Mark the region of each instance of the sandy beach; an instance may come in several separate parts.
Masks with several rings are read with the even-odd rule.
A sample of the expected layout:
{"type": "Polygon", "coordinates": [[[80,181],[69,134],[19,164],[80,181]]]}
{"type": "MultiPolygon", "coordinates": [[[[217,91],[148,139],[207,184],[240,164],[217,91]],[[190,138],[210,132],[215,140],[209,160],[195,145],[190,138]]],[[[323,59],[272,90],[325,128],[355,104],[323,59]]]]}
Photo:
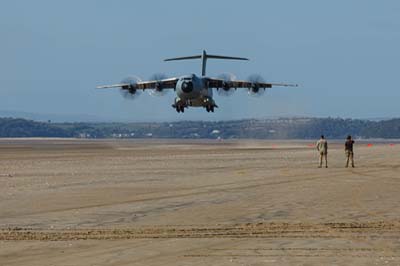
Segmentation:
{"type": "Polygon", "coordinates": [[[329,153],[329,168],[317,168],[318,157],[312,141],[200,140],[86,140],[64,139],[1,139],[0,144],[0,265],[176,265],[400,265],[400,143],[355,143],[355,168],[345,168],[345,158],[342,141],[331,142],[329,153]]]}

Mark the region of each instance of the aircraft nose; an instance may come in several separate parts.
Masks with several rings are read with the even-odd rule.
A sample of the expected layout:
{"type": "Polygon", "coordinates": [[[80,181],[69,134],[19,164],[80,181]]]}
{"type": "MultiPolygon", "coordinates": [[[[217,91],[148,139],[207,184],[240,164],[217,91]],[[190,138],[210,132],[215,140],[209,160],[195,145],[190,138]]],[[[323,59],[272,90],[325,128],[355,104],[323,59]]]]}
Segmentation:
{"type": "Polygon", "coordinates": [[[193,88],[193,83],[190,81],[186,81],[182,83],[181,87],[183,92],[188,93],[192,92],[193,88]]]}

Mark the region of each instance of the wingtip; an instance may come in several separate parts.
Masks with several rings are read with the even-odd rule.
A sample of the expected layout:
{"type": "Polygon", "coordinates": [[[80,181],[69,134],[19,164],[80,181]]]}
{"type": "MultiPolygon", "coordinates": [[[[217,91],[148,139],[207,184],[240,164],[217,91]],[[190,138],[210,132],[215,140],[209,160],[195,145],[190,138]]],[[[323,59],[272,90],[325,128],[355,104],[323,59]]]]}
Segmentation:
{"type": "Polygon", "coordinates": [[[97,86],[94,88],[99,89],[104,89],[109,87],[106,85],[99,85],[101,86],[97,86]]]}

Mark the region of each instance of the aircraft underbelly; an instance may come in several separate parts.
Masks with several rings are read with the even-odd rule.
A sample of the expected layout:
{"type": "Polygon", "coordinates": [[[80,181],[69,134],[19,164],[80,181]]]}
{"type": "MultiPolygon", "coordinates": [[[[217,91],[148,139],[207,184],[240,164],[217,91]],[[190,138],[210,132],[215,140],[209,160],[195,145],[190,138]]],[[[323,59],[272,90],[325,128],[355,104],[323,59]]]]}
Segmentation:
{"type": "Polygon", "coordinates": [[[189,103],[190,106],[197,107],[202,107],[204,104],[204,100],[201,98],[197,98],[195,99],[191,99],[189,103]]]}

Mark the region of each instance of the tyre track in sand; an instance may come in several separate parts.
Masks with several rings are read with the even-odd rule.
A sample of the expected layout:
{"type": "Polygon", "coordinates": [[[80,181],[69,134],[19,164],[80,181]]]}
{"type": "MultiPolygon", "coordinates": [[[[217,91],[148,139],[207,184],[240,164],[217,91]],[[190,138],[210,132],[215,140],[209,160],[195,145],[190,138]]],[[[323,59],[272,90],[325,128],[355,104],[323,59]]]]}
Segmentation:
{"type": "Polygon", "coordinates": [[[285,175],[285,180],[275,181],[259,182],[266,179],[262,178],[237,182],[233,182],[211,185],[189,188],[174,189],[173,191],[147,193],[139,195],[134,195],[132,199],[116,200],[109,200],[105,203],[99,203],[82,205],[74,207],[68,207],[39,211],[24,212],[20,214],[6,215],[5,218],[15,218],[23,216],[46,214],[69,211],[82,210],[86,209],[106,207],[123,204],[138,203],[174,199],[182,198],[186,197],[229,192],[234,192],[268,186],[282,185],[287,184],[311,181],[322,179],[328,179],[337,174],[333,173],[326,173],[322,176],[321,173],[315,173],[303,178],[296,178],[296,175],[285,175]]]}
{"type": "Polygon", "coordinates": [[[107,229],[42,229],[16,228],[0,229],[0,241],[20,241],[24,240],[47,241],[99,240],[151,239],[174,238],[178,239],[187,238],[268,238],[291,239],[331,239],[335,238],[354,239],[393,239],[395,240],[400,238],[400,221],[387,222],[382,221],[380,222],[367,222],[359,223],[355,222],[347,223],[296,223],[292,224],[288,223],[254,223],[231,225],[201,226],[161,226],[114,229],[113,228],[107,229]]]}

